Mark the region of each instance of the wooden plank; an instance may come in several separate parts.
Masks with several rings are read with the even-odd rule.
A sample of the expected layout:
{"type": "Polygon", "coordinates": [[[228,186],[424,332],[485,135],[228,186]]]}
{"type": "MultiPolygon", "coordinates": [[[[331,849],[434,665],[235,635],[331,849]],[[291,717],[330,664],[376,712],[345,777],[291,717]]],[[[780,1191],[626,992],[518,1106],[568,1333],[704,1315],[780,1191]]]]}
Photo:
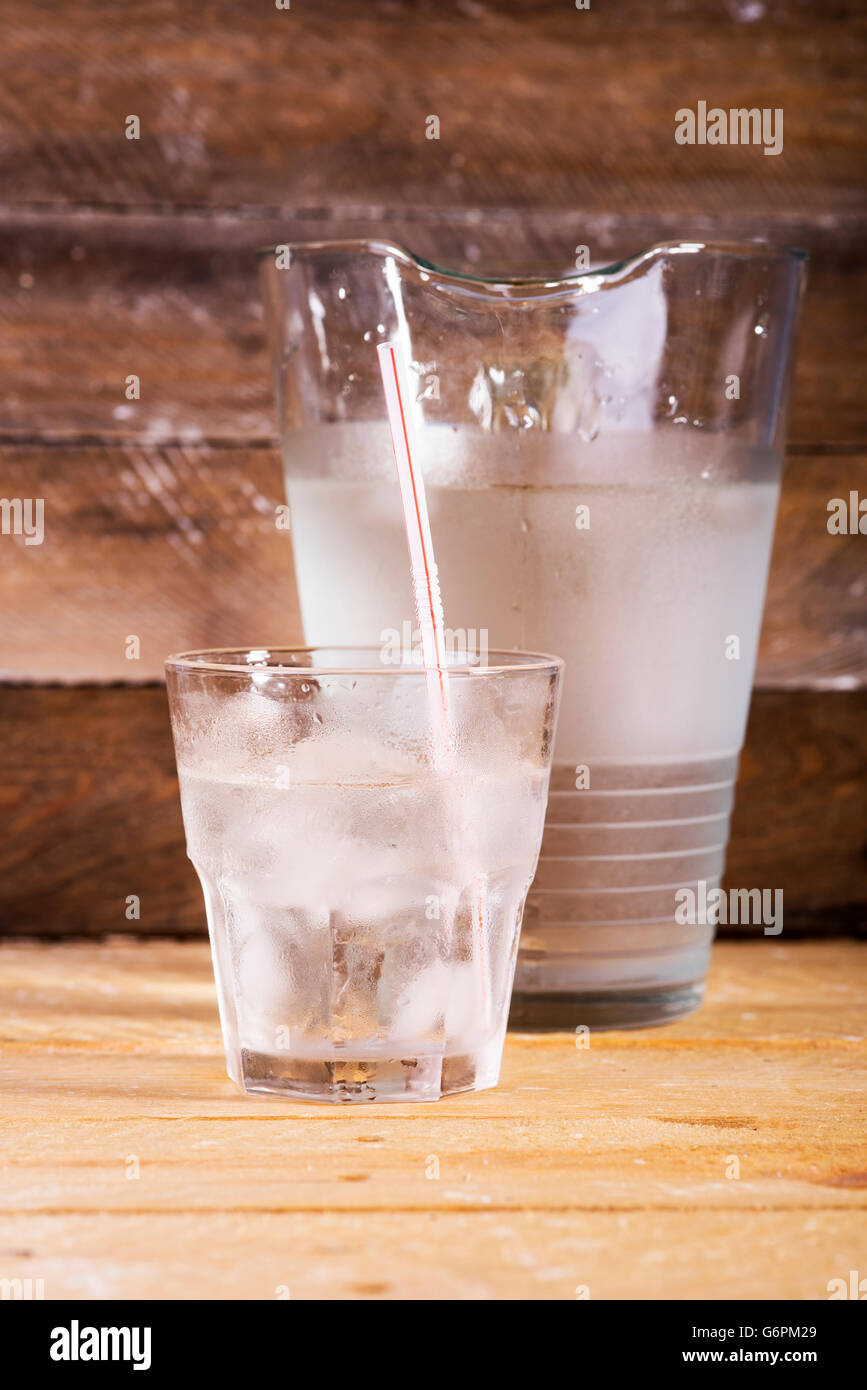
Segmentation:
{"type": "MultiPolygon", "coordinates": [[[[217,1141],[214,1122],[201,1120],[69,1117],[5,1123],[0,1151],[4,1164],[3,1212],[191,1211],[464,1210],[631,1210],[761,1210],[865,1208],[864,1147],[855,1095],[834,1115],[835,1093],[809,1112],[829,1075],[837,1081],[843,1060],[788,1058],[782,1068],[787,1086],[809,1093],[791,1117],[763,1112],[760,1081],[776,1054],[752,1051],[747,1066],[745,1094],[755,1111],[710,1118],[637,1115],[633,1093],[603,1121],[588,1120],[570,1095],[559,1113],[553,1105],[537,1113],[530,1097],[513,1117],[449,1115],[408,1126],[406,1114],[380,1124],[367,1119],[352,1126],[331,1112],[321,1122],[301,1124],[291,1119],[222,1118],[217,1141]],[[134,1155],[141,1172],[131,1190],[124,1162],[134,1155]],[[733,1153],[740,1162],[739,1180],[726,1179],[726,1163],[733,1153]],[[439,1159],[440,1179],[427,1178],[431,1157],[439,1159]],[[486,1173],[485,1150],[497,1153],[496,1169],[486,1173]],[[824,1135],[821,1154],[815,1144],[817,1123],[824,1135]],[[575,1161],[581,1164],[581,1184],[576,1192],[575,1161]],[[120,1130],[126,1151],[117,1152],[120,1130]]],[[[602,1060],[585,1068],[589,1082],[583,1104],[605,1104],[620,1078],[602,1060]]],[[[716,1085],[720,1066],[718,1054],[699,1065],[690,1056],[679,1079],[700,1095],[716,1085]]],[[[670,1059],[640,1052],[628,1059],[636,1084],[653,1090],[670,1059]]],[[[580,1081],[564,1047],[560,1071],[544,1077],[573,1091],[580,1081]]],[[[87,1090],[86,1071],[73,1062],[68,1075],[87,1090]]],[[[169,1084],[178,1087],[183,1071],[179,1060],[169,1074],[169,1084]]],[[[109,1063],[107,1080],[116,1080],[119,1070],[109,1063]]],[[[148,1078],[147,1064],[139,1062],[138,1076],[148,1078]]],[[[853,1079],[866,1080],[863,1065],[853,1079]]]]}
{"type": "Polygon", "coordinates": [[[289,531],[277,527],[278,507],[286,501],[277,450],[178,444],[174,446],[8,446],[0,449],[2,496],[44,499],[45,535],[41,545],[29,545],[23,535],[0,535],[3,561],[0,649],[5,679],[84,681],[149,681],[162,678],[164,660],[171,652],[205,646],[297,644],[301,639],[289,531]]]}
{"type": "Polygon", "coordinates": [[[0,911],[3,932],[41,932],[53,917],[63,933],[116,931],[201,932],[204,925],[195,874],[186,859],[165,692],[159,688],[0,688],[4,742],[4,776],[0,794],[7,827],[0,855],[15,887],[0,911]],[[133,893],[141,898],[141,921],[126,922],[126,897],[133,893]]]}
{"type": "MultiPolygon", "coordinates": [[[[4,941],[0,947],[0,1048],[10,1066],[18,1053],[26,1053],[33,1068],[33,1118],[80,1113],[81,1101],[74,1088],[61,1095],[49,1096],[51,1061],[59,1053],[84,1070],[95,1050],[118,1060],[103,1116],[137,1114],[140,1119],[159,1115],[166,1099],[155,1071],[162,1058],[179,1057],[201,1077],[223,1062],[208,942],[113,936],[107,941],[4,941]],[[150,1058],[151,1088],[133,1113],[122,1081],[143,1054],[150,1058]]],[[[711,988],[700,1011],[663,1028],[604,1034],[605,1049],[624,1053],[669,1048],[752,1046],[792,1049],[802,1054],[858,1045],[864,1034],[862,968],[866,948],[861,943],[816,941],[788,943],[766,937],[748,942],[718,941],[713,950],[711,988]],[[853,967],[840,978],[844,959],[853,967]]],[[[244,1097],[229,1083],[214,1092],[214,1102],[226,1116],[286,1116],[286,1104],[260,1096],[244,1097]]],[[[218,1113],[192,1089],[174,1099],[178,1119],[218,1113]]],[[[718,1105],[699,1111],[687,1088],[679,1088],[680,1118],[724,1116],[718,1105]]],[[[553,1035],[546,1033],[534,1038],[522,1034],[522,1045],[540,1050],[541,1061],[525,1056],[526,1066],[544,1066],[553,1035]]],[[[429,1117],[464,1112],[466,1098],[452,1096],[423,1111],[429,1117]]],[[[501,1089],[476,1095],[473,1106],[489,1106],[491,1116],[504,1117],[501,1089]]],[[[291,1110],[292,1117],[320,1122],[330,1111],[304,1104],[291,1110]]],[[[353,1107],[353,1116],[395,1116],[402,1108],[391,1105],[373,1112],[353,1107]]],[[[0,1094],[0,1114],[15,1119],[14,1103],[0,1094]]],[[[558,1106],[556,1094],[539,1092],[539,1104],[558,1106]]],[[[527,1080],[516,1071],[509,1081],[519,1087],[527,1080]]],[[[172,1075],[170,1060],[160,1078],[172,1075]]],[[[773,1088],[778,1101],[785,1091],[773,1088]]]]}
{"type": "Polygon", "coordinates": [[[641,1299],[812,1300],[828,1298],[828,1282],[862,1266],[866,1223],[863,1214],[847,1210],[792,1214],[788,1212],[705,1212],[698,1222],[694,1212],[530,1213],[265,1213],[101,1214],[0,1217],[4,1278],[43,1278],[46,1298],[86,1300],[127,1299],[269,1299],[290,1297],[294,1300],[576,1300],[582,1287],[591,1299],[641,1299]]]}
{"type": "Polygon", "coordinates": [[[568,269],[578,244],[589,245],[593,259],[602,265],[666,241],[765,238],[803,247],[812,253],[794,384],[790,439],[796,446],[867,443],[867,415],[860,383],[867,360],[867,326],[854,307],[867,296],[863,217],[831,218],[823,202],[802,215],[750,214],[736,202],[724,213],[593,213],[581,207],[567,210],[451,208],[444,210],[349,208],[329,212],[293,207],[278,215],[159,215],[0,210],[0,365],[6,387],[0,409],[0,438],[26,440],[39,435],[147,442],[272,439],[274,418],[255,253],[261,246],[289,240],[379,237],[403,244],[428,260],[466,271],[514,274],[568,269]],[[128,374],[141,378],[141,400],[129,403],[123,395],[128,374]]]}
{"type": "Polygon", "coordinates": [[[5,44],[0,69],[4,134],[0,176],[8,199],[45,203],[272,205],[287,190],[309,205],[400,198],[409,203],[544,206],[700,211],[798,209],[814,198],[832,215],[862,204],[864,14],[854,0],[817,8],[807,0],[770,0],[761,10],[668,0],[650,7],[635,1],[581,11],[564,4],[418,3],[409,8],[378,0],[350,9],[334,0],[254,8],[226,0],[201,23],[171,0],[144,0],[112,26],[99,0],[81,0],[48,27],[43,11],[4,1],[5,44]],[[702,98],[721,106],[784,109],[784,152],[769,159],[756,147],[676,144],[674,112],[702,98]],[[126,114],[141,118],[140,140],[125,139],[126,114]],[[430,113],[440,117],[440,139],[425,138],[430,113]]]}
{"type": "Polygon", "coordinates": [[[839,693],[755,691],[739,774],[725,881],[732,886],[771,886],[783,888],[785,932],[801,933],[824,914],[841,930],[863,931],[867,923],[867,864],[863,848],[867,842],[867,763],[864,739],[864,692],[839,693]],[[814,853],[819,840],[824,848],[814,853]]]}
{"type": "MultiPolygon", "coordinates": [[[[204,932],[204,917],[198,880],[186,859],[164,690],[155,687],[55,688],[0,686],[0,740],[4,749],[4,781],[0,794],[8,828],[0,846],[0,934],[99,935],[108,932],[181,935],[204,932]],[[140,920],[125,920],[126,898],[133,893],[141,898],[140,920]]],[[[850,932],[867,922],[867,863],[864,859],[867,692],[770,691],[755,692],[729,861],[729,883],[737,887],[783,888],[786,934],[850,932]]]]}
{"type": "Polygon", "coordinates": [[[858,1266],[865,1230],[865,1148],[860,1122],[865,1053],[861,983],[867,946],[850,943],[721,943],[715,950],[707,1004],[699,1013],[665,1028],[642,1033],[594,1035],[584,1050],[568,1035],[508,1036],[502,1082],[496,1090],[448,1098],[436,1105],[332,1109],[244,1095],[225,1079],[207,949],[204,943],[137,942],[63,945],[4,945],[0,950],[0,1148],[5,1174],[0,1200],[0,1267],[4,1278],[43,1278],[46,1298],[268,1298],[287,1285],[293,1298],[575,1298],[579,1284],[597,1298],[826,1298],[829,1281],[858,1266]]]}
{"type": "MultiPolygon", "coordinates": [[[[303,1120],[278,1102],[247,1105],[225,1077],[222,1056],[161,1055],[152,1069],[150,1056],[75,1055],[67,1039],[48,1059],[18,1046],[2,1065],[12,1109],[27,1064],[28,1114],[4,1115],[0,1154],[4,1175],[0,1210],[57,1214],[70,1211],[301,1210],[601,1210],[658,1209],[807,1210],[865,1206],[865,1142],[860,1130],[866,1074],[863,1043],[780,1046],[741,1036],[737,1052],[737,1077],[720,1086],[721,1044],[690,1039],[687,1032],[654,1047],[609,1048],[602,1035],[580,1054],[568,1035],[542,1050],[528,1039],[511,1040],[501,1088],[468,1106],[463,1097],[403,1131],[414,1107],[390,1107],[347,1124],[344,1111],[305,1104],[303,1120]],[[138,1116],[139,1092],[153,1084],[157,1105],[144,1103],[147,1117],[138,1116]],[[142,1171],[133,1188],[126,1177],[125,1158],[136,1156],[142,1171]],[[726,1179],[726,1163],[733,1153],[739,1158],[739,1180],[726,1179]],[[174,1113],[178,1091],[188,1094],[187,1119],[174,1113]],[[77,1102],[55,1101],[59,1078],[77,1102]],[[665,1077],[675,1062],[678,1081],[668,1095],[665,1077]],[[439,1161],[440,1179],[428,1178],[431,1155],[439,1161]],[[493,1172],[483,1159],[492,1150],[498,1157],[493,1172]],[[95,1069],[100,1078],[98,1097],[90,1091],[95,1069]]],[[[850,999],[850,1014],[857,1019],[857,998],[850,999]]]]}
{"type": "Polygon", "coordinates": [[[776,526],[755,682],[762,688],[808,686],[813,688],[850,689],[867,682],[867,575],[864,535],[829,533],[831,499],[844,500],[848,513],[851,492],[867,500],[867,456],[836,453],[807,455],[792,451],[787,460],[776,526]]]}
{"type": "MultiPolygon", "coordinates": [[[[284,494],[278,450],[267,446],[217,446],[201,442],[193,444],[0,444],[0,497],[44,500],[44,543],[28,545],[23,535],[0,535],[0,675],[10,681],[146,681],[162,679],[164,659],[170,652],[207,646],[289,644],[303,640],[293,572],[291,534],[276,525],[284,494]],[[139,638],[138,657],[128,658],[128,637],[139,638]]],[[[829,535],[827,503],[832,497],[867,496],[867,453],[790,457],[784,484],[756,679],[758,686],[856,689],[867,681],[867,635],[862,535],[829,535]]]]}

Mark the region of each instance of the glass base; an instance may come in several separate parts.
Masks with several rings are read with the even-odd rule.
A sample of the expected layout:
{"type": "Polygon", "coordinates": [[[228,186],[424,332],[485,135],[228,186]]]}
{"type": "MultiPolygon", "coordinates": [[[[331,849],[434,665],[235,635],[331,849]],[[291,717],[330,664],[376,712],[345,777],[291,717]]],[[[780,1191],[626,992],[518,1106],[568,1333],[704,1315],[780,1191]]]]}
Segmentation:
{"type": "Polygon", "coordinates": [[[700,1006],[704,997],[704,981],[672,988],[586,993],[513,993],[509,1024],[510,1029],[518,1031],[572,1031],[584,1025],[592,1031],[624,1030],[658,1026],[690,1014],[700,1006]]]}
{"type": "Polygon", "coordinates": [[[497,1084],[499,1067],[481,1054],[419,1056],[396,1059],[321,1059],[299,1058],[281,1053],[272,1055],[243,1050],[237,1072],[230,1063],[229,1076],[249,1092],[279,1096],[288,1099],[337,1104],[381,1102],[429,1102],[460,1092],[490,1088],[497,1084]]]}

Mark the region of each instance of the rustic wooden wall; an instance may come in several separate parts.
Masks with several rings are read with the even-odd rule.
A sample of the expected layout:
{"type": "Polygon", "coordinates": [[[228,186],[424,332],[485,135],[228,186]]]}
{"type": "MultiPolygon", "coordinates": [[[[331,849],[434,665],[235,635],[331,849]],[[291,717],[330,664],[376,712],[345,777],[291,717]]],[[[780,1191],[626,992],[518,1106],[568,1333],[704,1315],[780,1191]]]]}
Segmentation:
{"type": "Polygon", "coordinates": [[[791,931],[855,931],[867,917],[867,537],[827,535],[827,499],[867,490],[867,407],[865,403],[867,24],[858,0],[591,0],[590,11],[540,0],[341,4],[334,0],[293,0],[288,12],[266,3],[78,0],[51,6],[0,0],[0,496],[45,498],[47,539],[39,548],[0,534],[0,739],[6,754],[0,792],[8,830],[0,848],[0,932],[201,931],[198,885],[184,858],[163,691],[155,687],[168,650],[211,643],[299,638],[289,540],[271,521],[281,490],[253,250],[278,238],[384,234],[435,260],[475,269],[563,268],[581,243],[606,260],[668,238],[763,238],[806,247],[812,253],[780,518],[730,872],[732,881],[783,885],[791,931]],[[768,158],[757,147],[677,146],[673,111],[696,102],[784,109],[784,153],[768,158]],[[125,921],[123,899],[141,893],[142,921],[125,921]],[[125,400],[124,379],[141,377],[141,401],[125,400]],[[139,635],[141,659],[126,660],[124,638],[139,635]],[[428,115],[440,117],[441,139],[424,138],[428,115]],[[140,117],[141,139],[125,139],[127,116],[140,117]]]}

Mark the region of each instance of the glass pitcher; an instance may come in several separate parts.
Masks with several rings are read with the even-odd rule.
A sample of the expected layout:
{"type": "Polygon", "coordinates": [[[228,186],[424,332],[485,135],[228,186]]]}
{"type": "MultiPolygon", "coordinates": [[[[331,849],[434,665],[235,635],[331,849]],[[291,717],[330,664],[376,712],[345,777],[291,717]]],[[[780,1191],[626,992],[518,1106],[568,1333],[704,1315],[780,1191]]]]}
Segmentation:
{"type": "Polygon", "coordinates": [[[538,871],[525,910],[511,1018],[522,1027],[640,1027],[686,1014],[701,1001],[718,906],[739,753],[745,730],[778,496],[795,332],[805,270],[803,253],[761,245],[662,244],[605,269],[528,279],[485,279],[444,271],[385,241],[281,245],[261,254],[304,640],[311,645],[385,644],[412,634],[414,615],[406,542],[376,350],[379,341],[396,341],[410,367],[418,461],[423,468],[447,626],[460,646],[552,651],[566,663],[546,825],[538,871]]]}

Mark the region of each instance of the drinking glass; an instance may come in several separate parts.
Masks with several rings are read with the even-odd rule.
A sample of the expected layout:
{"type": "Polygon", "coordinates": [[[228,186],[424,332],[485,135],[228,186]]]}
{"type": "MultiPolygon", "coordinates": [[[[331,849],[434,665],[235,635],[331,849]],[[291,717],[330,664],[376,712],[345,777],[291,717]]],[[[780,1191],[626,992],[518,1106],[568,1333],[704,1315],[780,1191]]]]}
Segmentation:
{"type": "Polygon", "coordinates": [[[524,901],[536,867],[545,813],[561,664],[554,658],[509,652],[489,654],[487,665],[468,654],[451,654],[444,668],[449,742],[444,746],[431,705],[431,682],[411,653],[388,650],[221,650],[178,654],[167,661],[167,681],[188,853],[202,881],[229,1075],[246,1090],[320,1101],[420,1101],[497,1084],[524,901]]]}

